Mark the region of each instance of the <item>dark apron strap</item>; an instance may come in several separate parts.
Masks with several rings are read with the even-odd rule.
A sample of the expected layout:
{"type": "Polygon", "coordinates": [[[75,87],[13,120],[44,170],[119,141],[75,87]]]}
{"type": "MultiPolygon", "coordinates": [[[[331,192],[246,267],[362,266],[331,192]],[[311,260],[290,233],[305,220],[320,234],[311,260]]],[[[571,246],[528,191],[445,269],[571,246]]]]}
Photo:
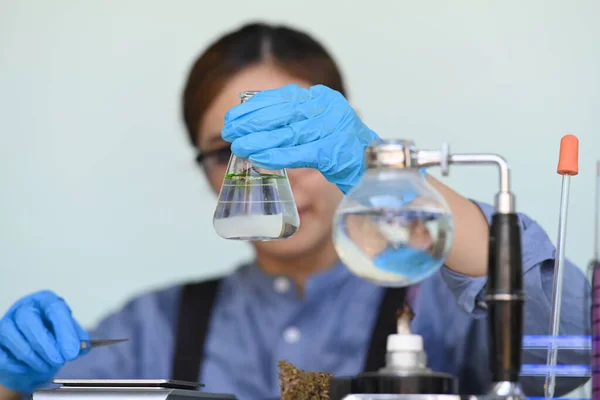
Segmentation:
{"type": "Polygon", "coordinates": [[[387,350],[387,339],[388,335],[397,333],[397,323],[396,312],[403,307],[407,292],[406,288],[388,288],[385,292],[379,308],[378,316],[372,333],[371,340],[364,367],[364,372],[374,372],[385,366],[385,362],[387,350]]]}
{"type": "Polygon", "coordinates": [[[183,287],[181,292],[175,344],[175,350],[172,368],[172,379],[190,382],[198,382],[200,378],[202,362],[204,355],[204,345],[215,300],[223,278],[211,280],[188,284],[183,287]]]}
{"type": "MultiPolygon", "coordinates": [[[[172,379],[193,382],[197,382],[200,376],[205,342],[214,303],[222,278],[218,279],[185,285],[181,293],[175,345],[172,379]]],[[[385,291],[374,327],[364,367],[365,371],[376,371],[385,365],[385,360],[388,335],[396,333],[397,328],[396,311],[402,307],[404,303],[406,292],[405,288],[390,288],[385,291]]]]}

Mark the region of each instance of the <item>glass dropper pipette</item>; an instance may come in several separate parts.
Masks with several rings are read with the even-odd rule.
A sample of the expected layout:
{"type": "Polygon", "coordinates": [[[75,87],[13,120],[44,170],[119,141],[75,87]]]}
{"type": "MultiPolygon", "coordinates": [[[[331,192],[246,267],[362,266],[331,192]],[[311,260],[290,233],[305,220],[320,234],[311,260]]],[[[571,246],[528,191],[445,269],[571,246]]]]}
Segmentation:
{"type": "MultiPolygon", "coordinates": [[[[577,137],[573,135],[564,135],[561,140],[557,173],[562,175],[562,183],[557,246],[555,259],[550,334],[553,338],[559,335],[560,317],[562,298],[562,288],[564,272],[565,255],[564,254],[566,234],[566,225],[568,210],[568,204],[570,184],[570,177],[578,174],[578,146],[579,142],[577,137]]],[[[553,399],[555,388],[557,356],[558,349],[556,343],[551,341],[547,359],[548,371],[546,377],[544,388],[545,396],[546,400],[553,399]]]]}

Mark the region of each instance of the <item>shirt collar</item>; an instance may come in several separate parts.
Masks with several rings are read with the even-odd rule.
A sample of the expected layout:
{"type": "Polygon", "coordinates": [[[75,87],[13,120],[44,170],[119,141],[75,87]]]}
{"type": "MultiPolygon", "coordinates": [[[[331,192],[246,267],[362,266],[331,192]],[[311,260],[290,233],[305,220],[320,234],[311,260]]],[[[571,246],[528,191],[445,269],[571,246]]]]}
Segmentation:
{"type": "MultiPolygon", "coordinates": [[[[352,273],[340,260],[329,267],[311,276],[307,281],[305,285],[305,296],[302,298],[299,297],[295,287],[289,278],[283,275],[271,275],[266,272],[255,262],[246,265],[242,267],[245,271],[245,280],[262,294],[268,296],[275,295],[286,298],[292,301],[310,301],[314,300],[318,301],[326,293],[334,290],[350,280],[363,280],[352,273]]],[[[421,283],[408,287],[407,302],[415,309],[421,283]]]]}
{"type": "Polygon", "coordinates": [[[319,298],[326,292],[338,287],[350,279],[360,279],[350,272],[348,268],[340,261],[338,261],[327,268],[312,275],[307,281],[305,285],[305,295],[303,299],[299,297],[295,287],[292,282],[287,276],[281,275],[271,275],[266,272],[255,262],[245,266],[246,278],[249,284],[253,285],[263,293],[272,293],[280,295],[289,295],[292,299],[308,301],[315,298],[319,298]]]}

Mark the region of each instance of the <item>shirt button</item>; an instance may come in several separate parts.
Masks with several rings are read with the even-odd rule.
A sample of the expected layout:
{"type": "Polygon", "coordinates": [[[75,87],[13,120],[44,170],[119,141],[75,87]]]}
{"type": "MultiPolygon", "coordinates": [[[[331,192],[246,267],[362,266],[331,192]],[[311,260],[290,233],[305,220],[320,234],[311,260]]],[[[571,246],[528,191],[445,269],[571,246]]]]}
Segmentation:
{"type": "Polygon", "coordinates": [[[296,327],[288,327],[284,332],[284,339],[287,343],[292,344],[296,343],[300,340],[301,336],[301,334],[300,330],[296,327]]]}
{"type": "Polygon", "coordinates": [[[274,281],[274,290],[278,293],[286,293],[290,288],[290,282],[287,278],[283,277],[277,277],[274,281]]]}

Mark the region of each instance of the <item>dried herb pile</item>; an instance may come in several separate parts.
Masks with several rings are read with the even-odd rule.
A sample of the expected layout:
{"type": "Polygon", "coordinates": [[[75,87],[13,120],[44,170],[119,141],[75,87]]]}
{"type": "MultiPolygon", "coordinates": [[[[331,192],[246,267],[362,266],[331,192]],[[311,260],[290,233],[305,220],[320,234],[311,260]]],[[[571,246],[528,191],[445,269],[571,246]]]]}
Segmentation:
{"type": "MultiPolygon", "coordinates": [[[[281,400],[329,400],[330,396],[330,380],[334,375],[330,373],[307,372],[299,369],[290,363],[285,361],[279,361],[278,364],[281,393],[281,400]]],[[[405,304],[403,308],[399,309],[396,314],[398,326],[398,334],[410,334],[410,322],[414,317],[414,313],[409,305],[405,304]]]]}
{"type": "Polygon", "coordinates": [[[285,361],[278,361],[279,377],[281,392],[281,400],[329,400],[329,390],[330,380],[334,374],[326,373],[308,372],[298,369],[290,363],[285,361]]]}

